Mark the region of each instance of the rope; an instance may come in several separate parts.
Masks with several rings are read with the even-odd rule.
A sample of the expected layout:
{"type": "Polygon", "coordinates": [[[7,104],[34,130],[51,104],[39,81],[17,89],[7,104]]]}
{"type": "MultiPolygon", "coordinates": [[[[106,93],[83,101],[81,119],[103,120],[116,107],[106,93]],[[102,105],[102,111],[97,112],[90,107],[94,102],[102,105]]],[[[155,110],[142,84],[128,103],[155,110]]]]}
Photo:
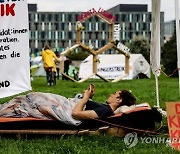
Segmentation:
{"type": "Polygon", "coordinates": [[[162,72],[166,77],[170,77],[174,75],[176,71],[179,71],[180,69],[180,68],[176,68],[170,75],[167,75],[162,69],[158,69],[154,72],[158,71],[162,72]]]}

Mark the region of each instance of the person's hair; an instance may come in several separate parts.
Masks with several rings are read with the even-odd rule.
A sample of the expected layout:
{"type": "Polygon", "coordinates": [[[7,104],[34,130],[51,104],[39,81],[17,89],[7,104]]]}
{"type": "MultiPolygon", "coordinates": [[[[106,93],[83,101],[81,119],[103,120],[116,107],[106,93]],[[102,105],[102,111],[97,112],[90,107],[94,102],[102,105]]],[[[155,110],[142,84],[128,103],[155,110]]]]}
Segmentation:
{"type": "Polygon", "coordinates": [[[45,45],[44,50],[50,49],[50,46],[49,45],[45,45]]]}
{"type": "Polygon", "coordinates": [[[120,105],[122,106],[123,105],[129,106],[137,104],[136,103],[136,99],[134,95],[130,92],[127,90],[121,90],[120,95],[120,99],[121,97],[122,101],[120,105]]]}

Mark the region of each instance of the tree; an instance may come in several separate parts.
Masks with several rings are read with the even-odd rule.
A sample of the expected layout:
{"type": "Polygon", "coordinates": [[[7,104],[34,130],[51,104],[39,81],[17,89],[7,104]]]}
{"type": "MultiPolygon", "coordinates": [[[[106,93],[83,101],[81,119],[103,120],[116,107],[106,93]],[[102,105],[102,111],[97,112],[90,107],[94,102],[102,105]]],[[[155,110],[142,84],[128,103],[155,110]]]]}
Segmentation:
{"type": "MultiPolygon", "coordinates": [[[[161,58],[162,60],[161,64],[162,63],[165,70],[164,69],[165,73],[167,73],[169,76],[172,72],[173,74],[173,71],[177,69],[177,50],[176,41],[176,37],[175,32],[174,34],[170,39],[170,40],[166,42],[162,48],[162,54],[161,58]]],[[[176,77],[178,76],[178,71],[174,73],[173,76],[176,77]]]]}
{"type": "Polygon", "coordinates": [[[127,45],[130,49],[130,51],[131,53],[142,54],[147,61],[150,62],[150,46],[148,40],[148,39],[143,36],[139,35],[138,36],[134,35],[130,43],[127,44],[127,45]]]}
{"type": "Polygon", "coordinates": [[[79,47],[77,52],[72,52],[69,56],[70,59],[73,60],[83,60],[89,56],[91,54],[85,50],[81,48],[80,49],[79,47]]]}

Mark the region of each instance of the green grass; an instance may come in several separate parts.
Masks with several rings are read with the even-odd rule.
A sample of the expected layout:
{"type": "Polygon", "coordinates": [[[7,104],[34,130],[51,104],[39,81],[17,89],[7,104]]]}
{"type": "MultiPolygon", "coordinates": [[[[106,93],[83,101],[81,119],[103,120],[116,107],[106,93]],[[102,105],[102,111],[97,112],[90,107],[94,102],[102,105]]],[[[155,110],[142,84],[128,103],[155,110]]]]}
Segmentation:
{"type": "MultiPolygon", "coordinates": [[[[178,153],[174,150],[162,143],[157,144],[153,143],[147,144],[139,142],[135,147],[128,149],[124,143],[124,138],[118,137],[114,137],[105,135],[95,136],[82,136],[66,135],[64,136],[48,136],[34,137],[32,138],[24,136],[24,137],[20,139],[12,138],[7,138],[1,137],[0,144],[0,154],[25,154],[41,154],[39,153],[48,154],[54,153],[67,154],[84,154],[114,154],[123,153],[127,154],[142,153],[142,154],[149,153],[166,153],[178,153]]],[[[155,82],[154,78],[149,79],[133,80],[124,80],[117,83],[107,83],[101,80],[89,80],[83,83],[75,83],[70,81],[66,81],[58,80],[56,86],[50,87],[46,85],[45,77],[36,77],[32,83],[33,91],[49,92],[59,94],[68,97],[74,97],[76,93],[80,93],[87,88],[90,83],[94,83],[96,87],[96,93],[93,99],[100,102],[105,102],[109,94],[114,92],[120,89],[127,89],[132,91],[137,98],[138,103],[147,102],[153,107],[156,103],[155,86],[155,82]]],[[[165,111],[165,102],[180,101],[180,96],[178,88],[178,78],[169,78],[161,76],[159,80],[159,85],[160,105],[165,111]]],[[[156,135],[155,137],[168,137],[162,134],[168,133],[167,122],[164,117],[164,125],[161,130],[162,135],[156,135]]],[[[8,98],[0,99],[0,103],[3,103],[13,98],[8,96],[8,98]]]]}

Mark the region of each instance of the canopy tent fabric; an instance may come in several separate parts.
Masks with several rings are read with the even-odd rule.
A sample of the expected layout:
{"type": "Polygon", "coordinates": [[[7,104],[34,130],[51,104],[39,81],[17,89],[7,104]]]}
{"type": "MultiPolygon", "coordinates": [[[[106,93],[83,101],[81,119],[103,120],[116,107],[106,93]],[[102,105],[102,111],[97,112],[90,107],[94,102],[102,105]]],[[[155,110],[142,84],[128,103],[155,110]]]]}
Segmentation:
{"type": "Polygon", "coordinates": [[[152,25],[151,42],[151,49],[150,53],[151,67],[154,75],[159,76],[160,74],[160,67],[161,69],[160,64],[160,0],[152,0],[152,25]]]}
{"type": "Polygon", "coordinates": [[[179,0],[175,0],[175,9],[176,23],[176,37],[177,41],[176,39],[177,43],[177,61],[178,59],[177,64],[179,71],[179,94],[180,92],[180,33],[179,18],[179,0]]]}
{"type": "Polygon", "coordinates": [[[155,76],[156,84],[156,93],[157,107],[159,107],[159,93],[158,80],[158,76],[160,76],[160,68],[161,70],[160,61],[160,6],[161,0],[152,0],[152,27],[151,38],[151,42],[150,59],[152,71],[155,76]]]}
{"type": "MultiPolygon", "coordinates": [[[[148,77],[150,77],[150,65],[142,55],[143,54],[131,54],[130,56],[130,60],[129,75],[127,76],[125,76],[125,59],[124,55],[120,54],[102,54],[98,56],[99,60],[98,69],[98,74],[102,76],[107,79],[114,79],[120,76],[124,76],[122,79],[131,79],[135,78],[141,73],[145,74],[148,77]]],[[[92,55],[89,55],[80,65],[79,74],[79,78],[85,78],[90,75],[92,74],[92,62],[93,58],[92,55]]]]}
{"type": "Polygon", "coordinates": [[[42,63],[38,65],[36,70],[34,74],[32,75],[35,76],[46,76],[46,72],[45,71],[42,63]]]}

